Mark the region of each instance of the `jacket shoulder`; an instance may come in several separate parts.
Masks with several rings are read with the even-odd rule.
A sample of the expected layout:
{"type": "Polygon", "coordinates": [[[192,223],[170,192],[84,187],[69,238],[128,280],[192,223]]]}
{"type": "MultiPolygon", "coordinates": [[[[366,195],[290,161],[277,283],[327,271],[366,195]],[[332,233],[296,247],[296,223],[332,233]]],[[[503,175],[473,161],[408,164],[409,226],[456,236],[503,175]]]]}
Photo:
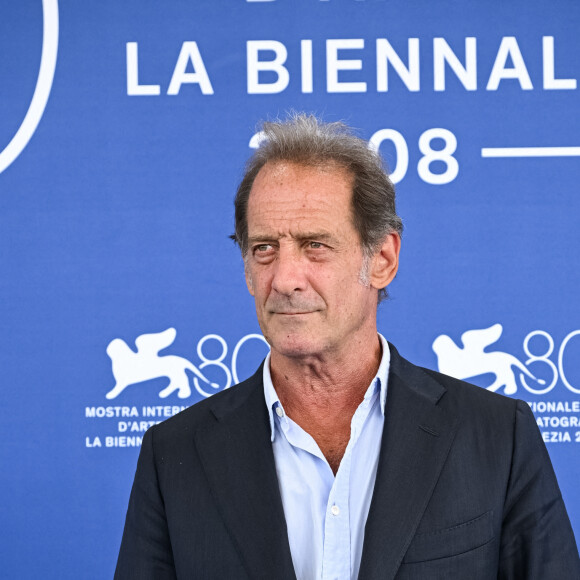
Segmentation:
{"type": "Polygon", "coordinates": [[[257,390],[263,390],[262,374],[263,362],[256,373],[247,379],[223,391],[217,393],[206,399],[200,401],[153,427],[149,431],[154,432],[156,443],[167,442],[177,442],[181,436],[190,438],[196,431],[235,411],[246,402],[251,395],[255,395],[257,390]]]}
{"type": "Polygon", "coordinates": [[[470,401],[474,404],[480,404],[497,408],[503,408],[512,410],[518,400],[498,393],[493,392],[473,384],[427,368],[418,367],[424,372],[441,384],[446,388],[450,396],[466,401],[470,401]]]}
{"type": "Polygon", "coordinates": [[[417,391],[426,390],[430,393],[431,397],[438,400],[442,392],[446,404],[449,404],[451,399],[459,404],[465,404],[469,406],[477,405],[513,411],[518,399],[511,398],[439,372],[423,367],[415,365],[400,355],[393,345],[389,344],[391,355],[391,372],[395,373],[417,391]],[[431,388],[436,383],[440,388],[431,388]]]}

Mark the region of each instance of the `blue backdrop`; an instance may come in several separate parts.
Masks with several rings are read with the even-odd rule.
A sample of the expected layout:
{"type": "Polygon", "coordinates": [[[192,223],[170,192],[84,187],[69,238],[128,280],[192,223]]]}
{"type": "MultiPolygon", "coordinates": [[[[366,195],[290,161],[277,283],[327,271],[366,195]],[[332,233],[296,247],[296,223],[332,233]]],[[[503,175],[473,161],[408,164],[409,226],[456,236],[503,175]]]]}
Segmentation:
{"type": "Polygon", "coordinates": [[[384,154],[397,184],[398,208],[405,225],[400,273],[379,313],[379,328],[408,359],[530,402],[546,440],[577,536],[580,532],[580,501],[576,493],[580,469],[580,320],[578,252],[580,122],[577,80],[580,76],[580,4],[571,0],[405,2],[401,0],[135,1],[22,0],[0,3],[0,367],[2,371],[0,427],[3,534],[0,555],[4,578],[111,578],[143,430],[215,391],[247,377],[266,353],[245,287],[240,256],[228,237],[233,228],[233,196],[260,119],[282,116],[290,109],[313,111],[327,120],[345,120],[384,154]]]}

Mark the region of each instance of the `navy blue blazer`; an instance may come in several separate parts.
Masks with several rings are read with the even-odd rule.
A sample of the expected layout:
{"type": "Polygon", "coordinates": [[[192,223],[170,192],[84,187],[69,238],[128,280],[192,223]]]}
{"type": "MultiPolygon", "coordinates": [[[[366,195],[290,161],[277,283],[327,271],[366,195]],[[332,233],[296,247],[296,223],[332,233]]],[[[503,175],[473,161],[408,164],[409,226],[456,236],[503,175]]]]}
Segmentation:
{"type": "MultiPolygon", "coordinates": [[[[580,562],[574,537],[547,452],[529,405],[410,364],[392,346],[385,421],[376,482],[366,526],[359,580],[487,580],[498,579],[555,580],[580,579],[580,562]]],[[[269,422],[263,394],[262,369],[250,379],[197,404],[148,431],[144,437],[126,519],[115,580],[193,579],[198,580],[295,580],[270,437],[269,422]]]]}

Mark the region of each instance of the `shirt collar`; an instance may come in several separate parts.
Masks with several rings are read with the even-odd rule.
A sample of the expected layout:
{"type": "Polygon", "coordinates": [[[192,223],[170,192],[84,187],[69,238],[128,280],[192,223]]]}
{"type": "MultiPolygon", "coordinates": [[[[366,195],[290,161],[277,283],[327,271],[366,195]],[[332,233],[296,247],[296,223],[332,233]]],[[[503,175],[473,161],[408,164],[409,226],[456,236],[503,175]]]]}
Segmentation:
{"type": "MultiPolygon", "coordinates": [[[[377,372],[365,394],[365,399],[372,397],[377,390],[379,390],[380,408],[384,417],[385,410],[388,376],[390,364],[390,353],[387,341],[379,332],[378,334],[382,347],[382,358],[377,372]]],[[[276,429],[275,430],[274,415],[278,406],[283,410],[281,403],[273,385],[270,370],[270,353],[267,354],[263,368],[263,379],[265,400],[268,411],[271,431],[271,441],[274,442],[276,429]]],[[[285,413],[281,413],[283,418],[286,417],[285,413]]]]}

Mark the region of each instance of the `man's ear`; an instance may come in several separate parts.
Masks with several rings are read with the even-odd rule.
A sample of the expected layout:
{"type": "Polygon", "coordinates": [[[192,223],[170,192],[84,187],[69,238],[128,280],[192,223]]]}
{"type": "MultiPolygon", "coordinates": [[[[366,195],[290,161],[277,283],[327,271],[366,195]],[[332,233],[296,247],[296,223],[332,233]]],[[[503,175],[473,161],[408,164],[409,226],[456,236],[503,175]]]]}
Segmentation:
{"type": "Polygon", "coordinates": [[[244,263],[244,267],[245,279],[248,290],[251,295],[254,296],[254,290],[252,277],[248,267],[247,263],[244,263]]]}
{"type": "Polygon", "coordinates": [[[380,248],[373,257],[370,274],[370,283],[372,287],[379,289],[385,288],[394,278],[397,272],[401,242],[400,235],[396,232],[392,232],[386,236],[380,248]]]}

